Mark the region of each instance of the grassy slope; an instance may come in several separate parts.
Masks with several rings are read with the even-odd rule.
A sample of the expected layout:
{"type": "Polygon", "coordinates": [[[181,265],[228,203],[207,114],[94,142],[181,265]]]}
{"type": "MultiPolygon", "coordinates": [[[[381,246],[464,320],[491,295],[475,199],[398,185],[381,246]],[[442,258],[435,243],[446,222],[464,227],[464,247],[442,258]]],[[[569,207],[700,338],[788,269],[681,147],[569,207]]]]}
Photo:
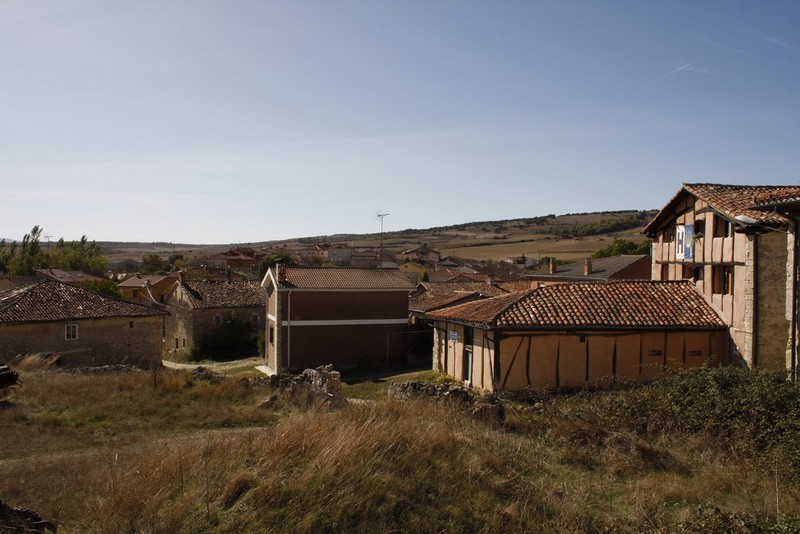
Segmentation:
{"type": "Polygon", "coordinates": [[[730,374],[677,383],[665,389],[542,398],[538,404],[508,404],[505,424],[477,420],[459,409],[422,402],[375,402],[328,414],[284,395],[271,411],[255,407],[271,391],[234,379],[215,385],[193,381],[185,375],[133,373],[91,376],[27,373],[22,388],[7,393],[0,407],[0,499],[26,506],[63,523],[59,532],[253,532],[355,532],[644,531],[724,532],[734,522],[767,525],[774,521],[777,513],[800,509],[800,490],[782,455],[762,445],[759,454],[740,446],[759,425],[773,434],[777,428],[764,409],[797,417],[797,390],[783,391],[778,381],[747,390],[735,382],[746,380],[730,374]],[[668,401],[677,392],[689,397],[716,388],[706,403],[668,401]],[[703,424],[703,413],[735,422],[717,429],[703,424]],[[725,417],[726,403],[721,398],[736,404],[725,417]],[[698,508],[710,503],[723,509],[698,508]]]}

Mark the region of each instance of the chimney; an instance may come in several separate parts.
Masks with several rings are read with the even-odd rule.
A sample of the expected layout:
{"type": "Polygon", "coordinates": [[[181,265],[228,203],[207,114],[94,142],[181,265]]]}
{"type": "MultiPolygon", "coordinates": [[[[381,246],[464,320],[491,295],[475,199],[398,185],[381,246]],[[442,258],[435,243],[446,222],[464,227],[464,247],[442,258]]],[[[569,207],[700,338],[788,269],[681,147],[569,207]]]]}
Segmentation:
{"type": "Polygon", "coordinates": [[[592,272],[592,265],[591,260],[587,258],[584,262],[584,271],[583,269],[584,276],[588,276],[593,273],[592,272]]]}
{"type": "Polygon", "coordinates": [[[556,272],[556,266],[554,258],[550,258],[549,269],[549,273],[551,274],[555,274],[556,272]]]}
{"type": "Polygon", "coordinates": [[[278,283],[285,282],[286,280],[286,266],[280,263],[275,263],[276,274],[276,278],[278,283]]]}

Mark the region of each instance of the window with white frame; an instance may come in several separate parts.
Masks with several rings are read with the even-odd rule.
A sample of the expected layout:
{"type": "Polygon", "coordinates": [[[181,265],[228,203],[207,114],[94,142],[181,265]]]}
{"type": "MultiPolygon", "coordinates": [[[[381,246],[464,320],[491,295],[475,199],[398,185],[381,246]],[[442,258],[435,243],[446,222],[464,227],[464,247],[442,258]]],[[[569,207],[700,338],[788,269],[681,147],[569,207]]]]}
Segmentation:
{"type": "Polygon", "coordinates": [[[65,327],[65,340],[73,340],[78,339],[78,324],[67,324],[65,327]]]}

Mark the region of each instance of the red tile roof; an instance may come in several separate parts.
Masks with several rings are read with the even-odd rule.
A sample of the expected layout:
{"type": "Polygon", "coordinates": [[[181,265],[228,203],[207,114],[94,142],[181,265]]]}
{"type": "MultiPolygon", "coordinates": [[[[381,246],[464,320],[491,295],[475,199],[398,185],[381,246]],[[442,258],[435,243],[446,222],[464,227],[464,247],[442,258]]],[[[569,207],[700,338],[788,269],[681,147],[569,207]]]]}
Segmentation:
{"type": "MultiPolygon", "coordinates": [[[[280,287],[306,289],[374,289],[400,290],[411,291],[415,285],[402,273],[397,269],[359,268],[337,268],[293,267],[288,266],[279,270],[286,273],[283,279],[278,280],[280,287]]],[[[272,272],[274,277],[274,268],[272,272]]]]}
{"type": "Polygon", "coordinates": [[[486,328],[517,329],[591,328],[598,329],[633,328],[724,328],[725,324],[689,281],[613,281],[609,282],[587,282],[553,285],[533,290],[460,305],[429,313],[427,317],[477,325],[486,328]]]}
{"type": "Polygon", "coordinates": [[[257,281],[185,281],[183,286],[190,296],[193,308],[214,308],[258,307],[266,305],[266,292],[257,281]]]}
{"type": "Polygon", "coordinates": [[[757,209],[768,208],[800,203],[800,187],[796,186],[785,188],[779,191],[772,192],[765,194],[757,195],[754,201],[754,207],[757,209]]]}
{"type": "Polygon", "coordinates": [[[117,317],[137,317],[167,314],[159,309],[105,296],[80,287],[51,280],[47,280],[33,284],[23,286],[0,292],[0,323],[12,324],[17,323],[40,322],[117,317]]]}
{"type": "Polygon", "coordinates": [[[744,215],[755,219],[759,224],[776,227],[786,225],[786,219],[778,214],[758,210],[753,207],[759,203],[759,199],[775,195],[796,194],[798,190],[797,186],[749,186],[701,183],[697,184],[683,184],[681,189],[644,229],[643,233],[653,235],[664,220],[673,217],[673,209],[686,194],[690,194],[706,202],[714,209],[732,221],[738,215],[744,215]]]}
{"type": "Polygon", "coordinates": [[[428,312],[434,310],[484,298],[480,293],[474,291],[472,292],[453,292],[441,294],[429,294],[427,293],[409,298],[409,311],[416,312],[428,312]]]}
{"type": "MultiPolygon", "coordinates": [[[[471,281],[451,282],[447,281],[445,282],[422,282],[422,285],[426,291],[433,294],[440,295],[456,292],[477,292],[486,297],[498,296],[508,292],[494,285],[481,281],[471,281]]],[[[528,282],[528,288],[531,286],[528,282]]]]}
{"type": "Polygon", "coordinates": [[[118,287],[129,288],[139,288],[148,285],[152,286],[169,277],[165,275],[139,275],[137,274],[117,284],[118,287]]]}

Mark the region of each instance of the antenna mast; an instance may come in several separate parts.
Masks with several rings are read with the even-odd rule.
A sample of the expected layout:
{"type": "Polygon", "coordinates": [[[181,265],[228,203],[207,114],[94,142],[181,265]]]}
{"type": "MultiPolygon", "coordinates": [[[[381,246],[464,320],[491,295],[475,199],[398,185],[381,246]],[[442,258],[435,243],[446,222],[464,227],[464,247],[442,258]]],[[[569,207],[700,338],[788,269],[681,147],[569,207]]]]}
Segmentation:
{"type": "Polygon", "coordinates": [[[383,262],[383,238],[384,222],[384,218],[391,214],[387,213],[383,213],[379,210],[375,216],[380,219],[381,223],[380,240],[379,267],[383,262]]]}

